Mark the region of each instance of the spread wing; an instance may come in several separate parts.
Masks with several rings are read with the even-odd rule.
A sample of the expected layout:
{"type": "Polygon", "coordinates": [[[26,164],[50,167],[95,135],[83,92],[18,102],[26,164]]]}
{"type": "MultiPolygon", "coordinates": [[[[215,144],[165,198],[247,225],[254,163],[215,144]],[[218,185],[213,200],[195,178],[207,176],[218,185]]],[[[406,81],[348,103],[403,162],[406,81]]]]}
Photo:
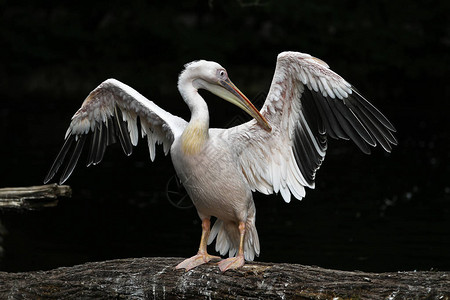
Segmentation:
{"type": "Polygon", "coordinates": [[[138,142],[138,122],[140,121],[141,135],[147,137],[151,161],[155,159],[155,143],[163,144],[164,150],[167,154],[174,139],[179,136],[187,125],[186,121],[165,111],[129,86],[114,79],[108,79],[102,83],[88,95],[81,107],[74,115],[65,136],[65,142],[44,180],[45,183],[49,182],[55,175],[64,162],[68,153],[71,152],[66,165],[63,170],[60,180],[60,184],[66,181],[73,171],[78,161],[87,139],[90,139],[88,160],[87,165],[98,164],[102,159],[107,146],[119,140],[125,155],[132,155],[132,146],[136,146],[138,142]]]}
{"type": "Polygon", "coordinates": [[[276,68],[271,87],[261,112],[272,127],[272,132],[268,132],[259,126],[254,120],[230,129],[227,136],[239,159],[239,164],[251,188],[266,194],[280,192],[286,202],[290,201],[291,194],[300,199],[305,196],[305,187],[314,188],[315,175],[325,157],[327,146],[327,134],[333,138],[350,139],[365,153],[370,154],[370,147],[379,144],[389,153],[397,141],[393,134],[395,129],[385,116],[371,104],[350,84],[330,69],[326,63],[307,54],[295,52],[284,52],[278,55],[276,68]]]}

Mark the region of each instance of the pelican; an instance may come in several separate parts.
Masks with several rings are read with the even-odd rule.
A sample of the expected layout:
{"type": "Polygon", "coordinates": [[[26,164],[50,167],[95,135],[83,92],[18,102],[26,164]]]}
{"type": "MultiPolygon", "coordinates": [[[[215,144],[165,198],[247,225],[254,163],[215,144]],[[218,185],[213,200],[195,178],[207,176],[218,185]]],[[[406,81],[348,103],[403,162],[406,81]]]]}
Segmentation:
{"type": "Polygon", "coordinates": [[[73,117],[65,136],[65,141],[45,179],[45,184],[54,177],[70,152],[59,182],[64,183],[74,170],[88,135],[90,140],[87,166],[98,163],[102,160],[106,147],[119,140],[125,155],[130,155],[139,138],[138,122],[142,136],[147,138],[151,162],[155,159],[155,144],[162,144],[166,155],[170,152],[176,172],[196,208],[202,223],[202,233],[197,254],[179,263],[175,268],[188,270],[212,260],[219,260],[218,265],[222,272],[240,267],[260,254],[260,245],[255,224],[255,206],[252,195],[255,190],[264,194],[280,193],[285,202],[290,202],[291,195],[300,200],[305,196],[305,187],[314,188],[316,172],[323,162],[327,148],[327,136],[337,139],[351,140],[365,153],[369,154],[372,147],[380,144],[388,153],[397,142],[394,127],[384,115],[370,103],[350,84],[335,72],[323,61],[310,55],[297,52],[283,52],[278,55],[272,83],[263,107],[259,112],[247,98],[231,81],[226,70],[216,62],[200,60],[186,64],[178,79],[178,90],[192,113],[189,122],[164,110],[129,86],[115,79],[107,79],[89,94],[73,117]],[[250,121],[228,129],[209,128],[209,114],[207,104],[199,93],[200,88],[206,90],[238,106],[252,117],[250,121]],[[229,258],[221,260],[207,252],[207,246],[215,240],[215,250],[223,256],[229,253],[229,258]],[[212,216],[217,218],[212,228],[210,222],[212,216]]]}

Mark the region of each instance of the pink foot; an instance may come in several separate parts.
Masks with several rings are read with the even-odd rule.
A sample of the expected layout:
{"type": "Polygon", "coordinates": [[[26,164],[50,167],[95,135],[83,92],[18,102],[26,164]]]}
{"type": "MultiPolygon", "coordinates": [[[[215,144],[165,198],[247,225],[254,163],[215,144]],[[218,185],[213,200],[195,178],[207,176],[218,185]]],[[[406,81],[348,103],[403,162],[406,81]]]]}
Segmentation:
{"type": "Polygon", "coordinates": [[[185,260],[178,264],[175,268],[178,269],[184,268],[187,271],[196,267],[200,265],[208,262],[213,259],[221,259],[220,257],[216,256],[212,256],[208,254],[198,254],[194,256],[185,260]]]}
{"type": "Polygon", "coordinates": [[[221,271],[224,272],[230,269],[235,269],[239,268],[243,266],[245,261],[243,255],[238,255],[238,256],[225,259],[219,262],[218,264],[221,271]]]}

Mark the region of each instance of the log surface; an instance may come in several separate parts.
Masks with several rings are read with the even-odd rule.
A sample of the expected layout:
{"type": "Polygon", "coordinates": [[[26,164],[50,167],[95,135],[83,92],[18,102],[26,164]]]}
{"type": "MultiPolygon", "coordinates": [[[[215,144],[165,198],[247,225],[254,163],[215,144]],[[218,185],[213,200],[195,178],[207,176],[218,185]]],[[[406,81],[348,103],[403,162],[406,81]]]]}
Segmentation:
{"type": "Polygon", "coordinates": [[[71,197],[71,190],[70,186],[53,184],[46,185],[25,187],[18,187],[0,188],[0,208],[13,209],[37,209],[56,206],[58,203],[58,197],[71,197]]]}
{"type": "Polygon", "coordinates": [[[175,270],[174,266],[180,262],[183,258],[137,258],[88,263],[71,267],[64,267],[48,271],[39,271],[20,273],[10,273],[0,272],[0,299],[112,299],[285,299],[446,299],[450,299],[450,272],[414,272],[375,273],[340,271],[293,264],[279,264],[255,262],[249,263],[239,270],[233,270],[221,273],[216,265],[212,263],[200,266],[187,272],[183,270],[175,270]]]}

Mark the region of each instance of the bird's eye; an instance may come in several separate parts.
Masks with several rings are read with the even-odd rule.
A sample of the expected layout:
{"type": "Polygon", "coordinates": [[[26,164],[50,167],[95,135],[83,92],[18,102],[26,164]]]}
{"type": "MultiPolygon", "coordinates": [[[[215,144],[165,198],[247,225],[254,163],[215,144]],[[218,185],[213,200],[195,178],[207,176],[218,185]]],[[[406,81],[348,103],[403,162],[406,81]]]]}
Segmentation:
{"type": "Polygon", "coordinates": [[[222,69],[223,70],[218,70],[218,74],[220,78],[224,78],[223,79],[227,77],[226,71],[222,69]]]}

